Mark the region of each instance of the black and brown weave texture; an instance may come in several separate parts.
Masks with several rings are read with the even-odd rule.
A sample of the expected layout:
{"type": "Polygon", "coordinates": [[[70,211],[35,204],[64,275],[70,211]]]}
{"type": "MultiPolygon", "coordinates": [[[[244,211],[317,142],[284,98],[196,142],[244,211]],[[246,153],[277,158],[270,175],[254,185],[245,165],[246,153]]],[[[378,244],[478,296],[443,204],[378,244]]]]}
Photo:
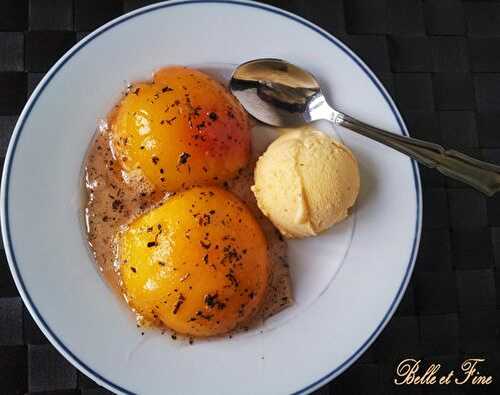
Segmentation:
{"type": "MultiPolygon", "coordinates": [[[[296,13],[316,23],[343,41],[365,60],[393,96],[413,136],[443,144],[500,165],[500,1],[420,0],[281,0],[265,2],[296,13]]],[[[486,358],[480,373],[494,375],[496,381],[500,381],[500,196],[488,199],[459,183],[446,179],[437,173],[421,167],[424,201],[422,241],[412,280],[397,312],[373,346],[350,368],[336,380],[320,389],[316,394],[384,394],[397,393],[428,394],[441,393],[464,394],[500,393],[498,386],[414,386],[398,387],[393,384],[395,367],[400,360],[409,357],[442,364],[444,370],[458,369],[462,360],[467,357],[486,358]]],[[[14,126],[25,102],[46,71],[68,49],[89,32],[116,16],[152,2],[129,0],[0,0],[0,145],[2,161],[14,126]]],[[[2,248],[0,267],[0,394],[72,394],[93,395],[109,393],[78,372],[50,345],[34,323],[23,304],[14,284],[2,248]]],[[[166,384],[157,394],[169,393],[167,373],[166,384]]]]}

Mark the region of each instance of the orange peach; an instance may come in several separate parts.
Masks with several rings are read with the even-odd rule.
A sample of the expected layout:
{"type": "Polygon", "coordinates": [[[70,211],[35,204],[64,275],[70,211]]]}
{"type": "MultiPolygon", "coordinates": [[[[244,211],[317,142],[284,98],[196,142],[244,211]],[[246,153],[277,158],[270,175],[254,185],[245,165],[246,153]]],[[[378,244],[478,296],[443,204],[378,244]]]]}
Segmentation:
{"type": "Polygon", "coordinates": [[[162,324],[178,333],[194,336],[211,336],[225,333],[248,321],[260,307],[267,289],[270,269],[268,260],[266,239],[259,225],[247,207],[233,194],[220,188],[213,187],[196,187],[173,196],[162,205],[139,218],[121,235],[119,242],[120,269],[124,294],[129,304],[141,316],[154,324],[162,324]]]}
{"type": "Polygon", "coordinates": [[[223,86],[202,72],[185,67],[174,67],[161,68],[154,76],[153,81],[133,84],[108,119],[111,131],[113,150],[123,169],[125,177],[133,179],[144,178],[158,191],[175,191],[195,185],[206,185],[221,182],[234,176],[238,170],[248,163],[250,152],[250,128],[247,116],[240,104],[223,86]]]}

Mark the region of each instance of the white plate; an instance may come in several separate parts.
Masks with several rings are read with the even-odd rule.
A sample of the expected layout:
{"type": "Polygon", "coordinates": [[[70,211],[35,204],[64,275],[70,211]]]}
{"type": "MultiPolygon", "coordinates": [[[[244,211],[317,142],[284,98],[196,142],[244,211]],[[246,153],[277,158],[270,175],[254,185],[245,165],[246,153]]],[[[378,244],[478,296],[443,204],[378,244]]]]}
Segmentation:
{"type": "Polygon", "coordinates": [[[82,159],[97,122],[114,105],[127,81],[149,78],[153,69],[170,64],[240,63],[258,57],[281,57],[311,70],[323,82],[327,95],[339,109],[395,133],[407,134],[395,105],[371,71],[344,44],[306,20],[272,7],[243,1],[175,1],[150,6],[113,20],[78,43],[48,72],[31,97],[21,115],[8,150],[2,183],[2,230],[6,252],[15,282],[31,314],[49,340],[70,362],[99,383],[116,393],[235,394],[269,394],[308,393],[336,376],[354,362],[380,333],[399,303],[411,274],[419,242],[422,206],[418,172],[414,163],[396,152],[344,130],[336,130],[359,158],[362,175],[362,188],[355,217],[319,237],[290,243],[290,257],[297,301],[293,307],[275,317],[258,330],[226,339],[196,342],[192,346],[172,340],[153,331],[141,336],[130,313],[103,282],[89,257],[80,224],[81,203],[80,182],[82,159]]]}

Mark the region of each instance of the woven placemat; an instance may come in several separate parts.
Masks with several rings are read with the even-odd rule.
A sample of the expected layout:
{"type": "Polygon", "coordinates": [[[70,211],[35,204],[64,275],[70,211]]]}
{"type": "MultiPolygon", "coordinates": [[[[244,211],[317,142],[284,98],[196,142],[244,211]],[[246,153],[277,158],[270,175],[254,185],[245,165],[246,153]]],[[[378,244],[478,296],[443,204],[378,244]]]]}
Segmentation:
{"type": "MultiPolygon", "coordinates": [[[[265,2],[291,11],[316,23],[342,40],[364,59],[392,94],[413,136],[437,142],[500,165],[500,1],[426,0],[283,0],[265,2]]],[[[479,370],[500,379],[500,196],[489,199],[432,171],[421,169],[424,197],[424,219],[421,245],[415,271],[405,296],[395,315],[378,339],[362,358],[337,379],[319,390],[317,394],[386,394],[395,392],[468,394],[473,393],[500,393],[497,386],[431,385],[394,386],[396,364],[405,358],[422,359],[423,364],[440,363],[445,371],[457,369],[466,357],[486,358],[479,370]]],[[[1,0],[0,5],[0,88],[0,151],[3,159],[15,123],[26,99],[51,65],[70,47],[90,31],[116,16],[151,2],[131,0],[1,0]]],[[[13,283],[2,248],[0,260],[0,394],[104,394],[108,393],[76,370],[48,343],[27,312],[13,283]]]]}

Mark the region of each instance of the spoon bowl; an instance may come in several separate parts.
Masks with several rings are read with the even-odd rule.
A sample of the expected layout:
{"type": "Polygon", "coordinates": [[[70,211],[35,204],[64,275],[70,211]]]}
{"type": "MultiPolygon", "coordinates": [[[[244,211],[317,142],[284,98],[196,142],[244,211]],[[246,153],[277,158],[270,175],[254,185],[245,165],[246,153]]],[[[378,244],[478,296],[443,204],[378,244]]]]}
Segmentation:
{"type": "Polygon", "coordinates": [[[280,127],[292,127],[302,125],[311,121],[309,110],[310,103],[319,96],[323,97],[319,84],[312,74],[292,64],[282,60],[269,58],[253,60],[242,64],[234,71],[230,83],[230,89],[250,114],[268,125],[280,127]]]}

